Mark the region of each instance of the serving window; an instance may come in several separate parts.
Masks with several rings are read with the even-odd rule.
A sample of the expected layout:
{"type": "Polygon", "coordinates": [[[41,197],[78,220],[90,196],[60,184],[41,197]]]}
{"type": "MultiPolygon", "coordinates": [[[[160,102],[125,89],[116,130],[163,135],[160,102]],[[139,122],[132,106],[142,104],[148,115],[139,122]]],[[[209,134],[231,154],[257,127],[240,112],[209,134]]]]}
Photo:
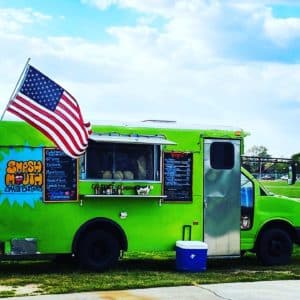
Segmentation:
{"type": "Polygon", "coordinates": [[[87,149],[86,154],[81,163],[82,169],[80,178],[104,180],[122,180],[137,181],[141,180],[150,181],[160,181],[160,157],[161,149],[160,145],[146,144],[120,143],[100,142],[90,141],[87,149]]]}

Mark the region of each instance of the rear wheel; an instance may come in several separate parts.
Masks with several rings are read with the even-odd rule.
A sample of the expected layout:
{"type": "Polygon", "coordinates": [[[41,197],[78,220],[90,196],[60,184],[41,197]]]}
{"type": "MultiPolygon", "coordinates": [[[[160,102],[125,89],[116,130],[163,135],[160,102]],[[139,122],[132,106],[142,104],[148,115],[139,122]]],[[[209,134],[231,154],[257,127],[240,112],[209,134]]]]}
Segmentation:
{"type": "Polygon", "coordinates": [[[262,264],[267,265],[279,265],[288,264],[290,261],[292,253],[292,249],[293,245],[292,240],[288,232],[283,229],[279,228],[272,228],[266,230],[262,232],[257,245],[257,249],[256,253],[258,258],[262,264]]]}
{"type": "Polygon", "coordinates": [[[118,239],[109,232],[99,229],[86,233],[84,237],[80,240],[78,251],[78,256],[81,266],[87,269],[97,271],[103,271],[113,266],[117,261],[119,257],[120,253],[120,248],[118,239]]]}

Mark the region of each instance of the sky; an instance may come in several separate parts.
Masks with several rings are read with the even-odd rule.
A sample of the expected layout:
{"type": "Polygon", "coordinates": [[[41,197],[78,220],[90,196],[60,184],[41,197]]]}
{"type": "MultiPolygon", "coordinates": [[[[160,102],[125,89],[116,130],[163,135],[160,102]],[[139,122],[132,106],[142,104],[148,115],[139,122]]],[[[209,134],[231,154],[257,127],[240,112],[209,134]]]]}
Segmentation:
{"type": "MultiPolygon", "coordinates": [[[[300,1],[294,0],[99,0],[0,0],[0,110],[4,111],[27,60],[35,67],[65,88],[77,99],[85,119],[93,122],[109,120],[135,122],[148,119],[175,120],[181,123],[241,128],[250,133],[245,141],[246,151],[255,145],[265,146],[273,157],[287,157],[300,152],[299,120],[300,116],[300,1]]],[[[3,119],[15,119],[7,111],[3,119]]]]}

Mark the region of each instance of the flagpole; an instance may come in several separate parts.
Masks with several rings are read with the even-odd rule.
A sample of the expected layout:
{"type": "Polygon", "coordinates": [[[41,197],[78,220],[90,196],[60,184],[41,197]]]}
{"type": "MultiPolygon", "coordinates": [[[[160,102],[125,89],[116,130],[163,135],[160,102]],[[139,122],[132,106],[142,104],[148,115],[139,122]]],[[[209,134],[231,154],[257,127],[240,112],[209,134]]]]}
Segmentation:
{"type": "Polygon", "coordinates": [[[19,86],[21,79],[22,79],[25,72],[29,64],[31,58],[28,58],[21,74],[19,78],[11,95],[9,101],[4,110],[1,116],[0,122],[1,120],[2,122],[2,120],[9,105],[15,95],[16,91],[19,86]]]}

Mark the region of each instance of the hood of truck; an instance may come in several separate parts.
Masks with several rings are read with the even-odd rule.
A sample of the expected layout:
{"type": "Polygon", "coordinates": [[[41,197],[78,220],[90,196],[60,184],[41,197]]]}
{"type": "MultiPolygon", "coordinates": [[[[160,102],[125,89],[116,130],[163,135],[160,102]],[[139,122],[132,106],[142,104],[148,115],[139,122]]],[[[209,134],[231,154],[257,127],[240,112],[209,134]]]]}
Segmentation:
{"type": "Polygon", "coordinates": [[[300,198],[297,197],[297,198],[285,196],[283,195],[275,194],[271,192],[269,192],[268,196],[271,197],[277,198],[283,201],[293,201],[298,203],[300,202],[300,198]]]}
{"type": "Polygon", "coordinates": [[[290,197],[278,194],[272,192],[254,177],[253,175],[243,168],[241,168],[241,172],[247,177],[254,183],[256,196],[260,197],[266,200],[271,201],[273,198],[273,201],[288,202],[286,201],[297,203],[297,205],[300,201],[300,197],[294,198],[296,197],[290,197]]]}

